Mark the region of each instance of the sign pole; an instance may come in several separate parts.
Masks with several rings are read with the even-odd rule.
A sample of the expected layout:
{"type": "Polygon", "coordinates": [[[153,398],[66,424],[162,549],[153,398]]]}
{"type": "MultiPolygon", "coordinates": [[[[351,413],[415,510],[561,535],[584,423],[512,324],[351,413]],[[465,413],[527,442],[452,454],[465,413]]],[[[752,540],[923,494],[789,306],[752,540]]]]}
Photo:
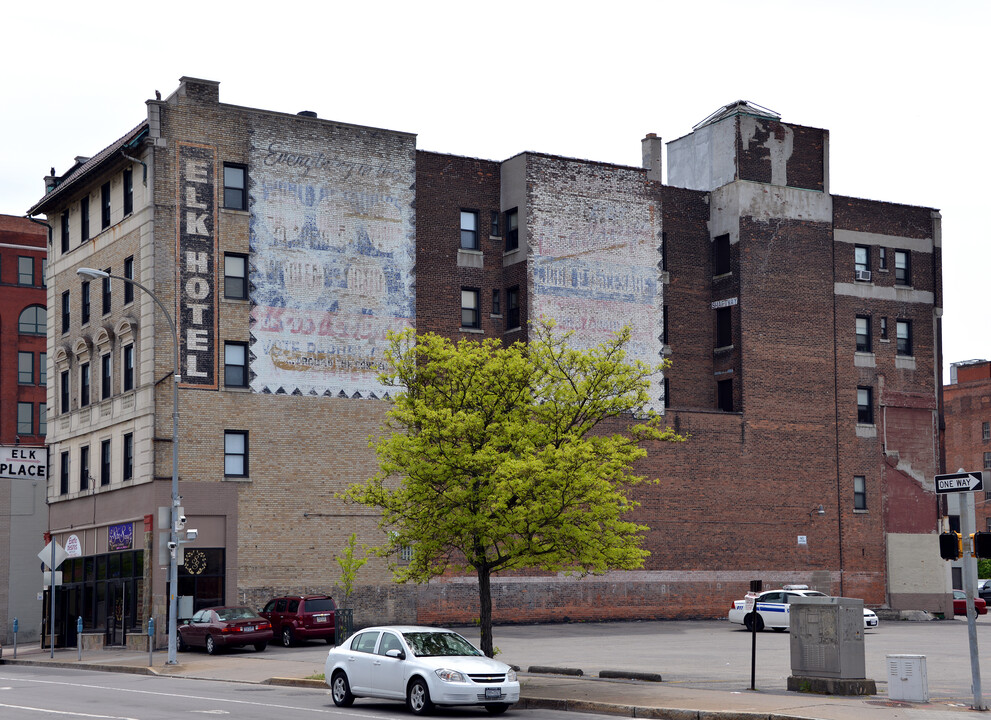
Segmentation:
{"type": "Polygon", "coordinates": [[[976,585],[976,559],[972,556],[973,544],[971,535],[975,530],[975,504],[973,492],[964,492],[960,498],[962,535],[965,541],[963,560],[963,580],[966,597],[966,608],[972,679],[972,687],[974,699],[973,710],[983,710],[987,707],[983,704],[976,622],[976,610],[974,604],[974,589],[976,585]]]}
{"type": "Polygon", "coordinates": [[[54,659],[55,631],[54,621],[55,605],[54,593],[55,581],[56,553],[56,544],[54,534],[52,534],[51,541],[51,555],[49,588],[50,594],[50,612],[49,616],[50,628],[50,657],[54,659]]]}

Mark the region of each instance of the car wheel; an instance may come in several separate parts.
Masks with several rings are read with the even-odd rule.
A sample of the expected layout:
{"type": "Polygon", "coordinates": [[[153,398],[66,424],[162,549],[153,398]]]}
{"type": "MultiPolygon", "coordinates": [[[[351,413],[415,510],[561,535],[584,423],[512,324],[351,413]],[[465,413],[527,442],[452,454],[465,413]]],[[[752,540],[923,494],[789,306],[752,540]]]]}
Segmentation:
{"type": "Polygon", "coordinates": [[[775,632],[784,632],[789,629],[788,628],[780,627],[776,627],[772,628],[775,632]]]}
{"type": "Polygon", "coordinates": [[[487,712],[494,715],[501,714],[505,712],[511,705],[504,703],[497,703],[495,704],[487,704],[484,706],[487,712]]]}
{"type": "Polygon", "coordinates": [[[346,707],[351,706],[355,698],[351,692],[347,678],[343,671],[337,671],[332,677],[331,690],[332,688],[332,697],[335,704],[340,707],[346,707]]]}
{"type": "Polygon", "coordinates": [[[291,647],[293,640],[293,636],[292,629],[288,626],[284,626],[282,630],[282,643],[284,647],[291,647]]]}
{"type": "Polygon", "coordinates": [[[254,644],[254,647],[257,652],[261,652],[265,650],[267,646],[268,642],[259,642],[254,644]]]}
{"type": "Polygon", "coordinates": [[[205,642],[205,646],[207,654],[213,655],[217,653],[218,648],[212,635],[207,635],[205,642]]]}
{"type": "Polygon", "coordinates": [[[187,651],[189,646],[187,644],[184,640],[182,634],[179,632],[177,632],[177,647],[178,651],[183,652],[187,651]]]}
{"type": "MultiPolygon", "coordinates": [[[[755,613],[751,613],[745,616],[744,623],[747,630],[753,630],[755,613]]],[[[756,629],[758,632],[762,631],[764,627],[764,623],[762,619],[759,615],[756,615],[756,629]]]]}
{"type": "Polygon", "coordinates": [[[410,711],[416,715],[424,715],[429,713],[433,709],[433,704],[429,696],[429,692],[425,682],[421,678],[416,678],[410,683],[407,693],[407,705],[410,711]]]}

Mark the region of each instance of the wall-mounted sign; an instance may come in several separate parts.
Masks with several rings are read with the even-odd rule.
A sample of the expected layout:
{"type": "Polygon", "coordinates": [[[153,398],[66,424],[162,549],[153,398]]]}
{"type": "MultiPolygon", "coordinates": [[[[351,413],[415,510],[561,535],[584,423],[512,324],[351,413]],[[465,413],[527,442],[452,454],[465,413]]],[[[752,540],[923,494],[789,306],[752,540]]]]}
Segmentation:
{"type": "Polygon", "coordinates": [[[803,535],[798,535],[797,540],[798,545],[802,546],[807,545],[807,536],[803,535]]]}
{"type": "Polygon", "coordinates": [[[11,479],[46,479],[47,455],[45,447],[8,446],[0,446],[0,478],[11,479]]]}
{"type": "Polygon", "coordinates": [[[71,557],[78,557],[82,556],[82,550],[81,543],[77,535],[73,534],[68,537],[66,541],[65,548],[66,554],[71,557]]]}
{"type": "Polygon", "coordinates": [[[109,526],[108,531],[108,546],[110,551],[132,549],[133,543],[133,527],[132,523],[121,524],[109,526]]]}

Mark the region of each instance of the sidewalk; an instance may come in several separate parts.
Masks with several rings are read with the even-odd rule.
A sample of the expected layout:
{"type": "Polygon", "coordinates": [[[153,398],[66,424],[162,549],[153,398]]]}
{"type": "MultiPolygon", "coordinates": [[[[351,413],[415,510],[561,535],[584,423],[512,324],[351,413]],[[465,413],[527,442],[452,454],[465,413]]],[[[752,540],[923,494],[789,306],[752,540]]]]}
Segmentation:
{"type": "MultiPolygon", "coordinates": [[[[843,697],[806,694],[786,691],[710,690],[686,687],[670,683],[527,672],[526,666],[520,674],[522,690],[519,708],[540,708],[670,720],[806,720],[813,718],[824,720],[893,720],[961,718],[977,715],[964,703],[931,702],[927,704],[890,701],[883,695],[868,697],[843,697]]],[[[157,651],[149,668],[149,654],[114,650],[87,651],[80,662],[74,649],[57,649],[53,660],[48,649],[19,647],[16,661],[9,646],[4,648],[0,664],[136,673],[222,681],[292,685],[327,692],[324,682],[305,678],[323,673],[322,661],[281,653],[276,647],[263,653],[250,652],[209,656],[202,652],[180,653],[177,666],[166,666],[167,652],[157,651]]]]}

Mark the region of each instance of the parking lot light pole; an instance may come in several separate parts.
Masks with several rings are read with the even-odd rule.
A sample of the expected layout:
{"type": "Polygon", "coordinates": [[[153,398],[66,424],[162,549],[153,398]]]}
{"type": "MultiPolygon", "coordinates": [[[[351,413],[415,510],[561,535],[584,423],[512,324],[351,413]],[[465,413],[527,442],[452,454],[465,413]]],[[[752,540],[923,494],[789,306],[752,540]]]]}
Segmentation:
{"type": "Polygon", "coordinates": [[[169,325],[173,346],[173,411],[172,446],[171,509],[169,579],[168,652],[167,665],[177,665],[176,651],[177,633],[177,596],[178,566],[177,562],[179,511],[180,501],[178,483],[178,449],[179,445],[178,422],[178,387],[180,380],[178,353],[178,340],[175,323],[170,313],[154,292],[132,279],[95,269],[82,267],[77,270],[78,275],[94,278],[108,278],[117,279],[137,287],[149,295],[162,311],[169,325]]]}

